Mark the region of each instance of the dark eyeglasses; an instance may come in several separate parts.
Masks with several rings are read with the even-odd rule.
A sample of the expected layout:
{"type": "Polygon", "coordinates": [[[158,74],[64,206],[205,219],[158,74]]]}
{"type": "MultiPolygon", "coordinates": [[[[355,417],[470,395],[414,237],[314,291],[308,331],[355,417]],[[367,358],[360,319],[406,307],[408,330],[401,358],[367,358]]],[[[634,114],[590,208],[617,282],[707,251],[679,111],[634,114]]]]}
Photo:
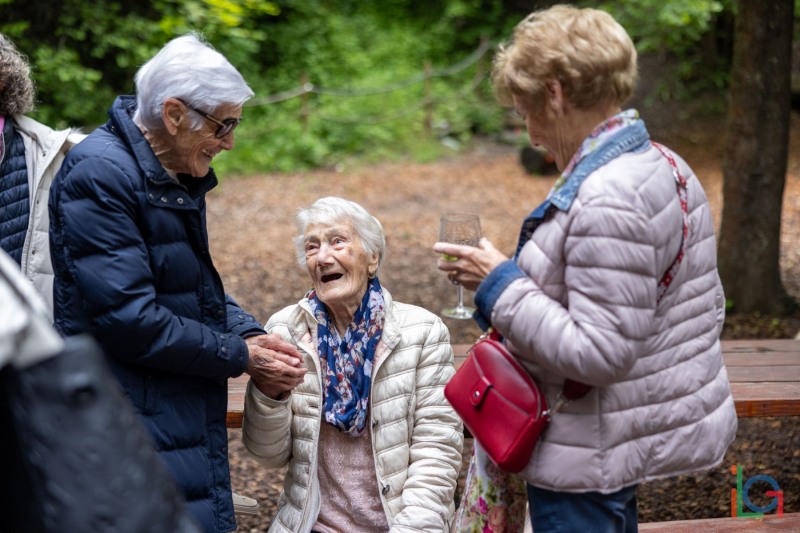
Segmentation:
{"type": "Polygon", "coordinates": [[[214,123],[218,126],[215,135],[216,138],[221,139],[229,134],[238,126],[242,119],[228,118],[222,121],[207,113],[190,105],[186,102],[180,99],[176,99],[188,108],[214,123]]]}

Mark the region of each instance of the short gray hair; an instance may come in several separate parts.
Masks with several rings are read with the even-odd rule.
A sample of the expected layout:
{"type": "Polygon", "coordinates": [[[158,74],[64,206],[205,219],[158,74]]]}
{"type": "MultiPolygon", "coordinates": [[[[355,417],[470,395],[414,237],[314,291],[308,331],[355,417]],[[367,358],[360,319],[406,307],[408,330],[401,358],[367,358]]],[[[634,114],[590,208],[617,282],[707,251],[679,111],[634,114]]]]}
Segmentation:
{"type": "MultiPolygon", "coordinates": [[[[137,108],[133,120],[150,130],[163,130],[162,107],[167,98],[180,98],[190,105],[204,110],[214,109],[223,104],[243,105],[254,94],[236,68],[222,55],[195,33],[190,33],[171,40],[152,58],[139,69],[134,78],[137,96],[137,108]]],[[[203,121],[201,116],[193,113],[193,128],[199,129],[203,121]]]]}
{"type": "Polygon", "coordinates": [[[350,223],[356,232],[365,251],[369,254],[378,254],[378,267],[375,273],[379,272],[386,251],[386,242],[382,224],[363,207],[358,203],[341,198],[332,196],[320,198],[309,207],[299,209],[296,216],[296,222],[299,234],[295,239],[298,263],[302,266],[307,266],[304,235],[309,224],[333,225],[344,222],[350,223]]]}
{"type": "Polygon", "coordinates": [[[13,42],[4,35],[0,33],[0,116],[8,115],[8,116],[28,113],[33,110],[35,97],[35,86],[30,76],[30,66],[25,56],[17,50],[13,42]]]}

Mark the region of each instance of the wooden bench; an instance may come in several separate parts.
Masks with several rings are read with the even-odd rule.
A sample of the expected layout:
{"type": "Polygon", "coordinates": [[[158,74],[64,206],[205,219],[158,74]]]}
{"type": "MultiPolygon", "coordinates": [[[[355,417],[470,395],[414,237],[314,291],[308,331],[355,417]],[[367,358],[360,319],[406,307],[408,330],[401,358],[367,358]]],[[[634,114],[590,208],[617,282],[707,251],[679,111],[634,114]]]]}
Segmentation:
{"type": "MultiPolygon", "coordinates": [[[[723,355],[728,372],[738,417],[779,416],[800,416],[800,341],[791,339],[779,339],[777,340],[734,340],[722,341],[723,355]]],[[[241,428],[244,402],[244,394],[249,377],[244,375],[229,381],[227,424],[228,428],[241,428]]],[[[469,344],[457,344],[453,346],[456,356],[456,367],[465,359],[469,344]]]]}
{"type": "Polygon", "coordinates": [[[787,513],[780,517],[773,514],[766,515],[762,518],[731,517],[661,522],[655,523],[641,523],[637,525],[640,532],[661,533],[722,533],[791,532],[795,533],[800,531],[800,513],[787,513]]]}

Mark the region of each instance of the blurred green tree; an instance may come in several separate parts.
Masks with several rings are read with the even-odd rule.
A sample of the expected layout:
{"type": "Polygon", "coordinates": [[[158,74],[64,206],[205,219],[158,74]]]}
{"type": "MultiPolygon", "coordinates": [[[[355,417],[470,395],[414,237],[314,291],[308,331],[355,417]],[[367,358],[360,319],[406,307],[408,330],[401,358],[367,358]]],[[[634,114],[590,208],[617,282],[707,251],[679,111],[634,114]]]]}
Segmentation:
{"type": "MultiPolygon", "coordinates": [[[[30,56],[39,90],[36,118],[54,126],[77,125],[89,128],[105,122],[107,109],[116,94],[133,92],[132,78],[137,68],[170,38],[197,29],[241,70],[257,94],[240,129],[235,157],[223,156],[215,165],[227,172],[249,173],[260,170],[288,170],[311,166],[334,165],[346,157],[386,158],[406,153],[433,155],[446,149],[434,141],[447,136],[447,146],[458,146],[475,134],[498,134],[504,125],[503,114],[494,101],[487,81],[491,52],[487,52],[475,65],[421,82],[420,75],[427,69],[434,73],[448,70],[466,60],[484,38],[493,44],[507,37],[516,23],[530,11],[557,3],[552,1],[496,0],[316,0],[0,0],[0,29],[30,56]],[[339,90],[338,94],[321,91],[286,99],[269,100],[269,96],[296,90],[305,81],[317,88],[339,90]]],[[[644,53],[655,50],[681,58],[682,70],[674,84],[663,91],[666,96],[680,94],[687,78],[714,89],[726,86],[732,0],[607,0],[603,2],[578,2],[606,9],[625,24],[644,53]]]]}

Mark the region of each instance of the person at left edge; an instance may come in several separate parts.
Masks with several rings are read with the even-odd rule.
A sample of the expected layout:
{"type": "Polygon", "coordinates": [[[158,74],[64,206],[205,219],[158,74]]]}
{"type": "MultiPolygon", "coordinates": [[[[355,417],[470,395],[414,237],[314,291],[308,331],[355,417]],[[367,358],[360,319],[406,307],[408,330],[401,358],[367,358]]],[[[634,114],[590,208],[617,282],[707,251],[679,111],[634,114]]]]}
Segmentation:
{"type": "Polygon", "coordinates": [[[241,120],[242,106],[254,94],[238,71],[219,53],[197,35],[189,34],[173,39],[139,69],[135,77],[136,96],[119,96],[109,110],[109,120],[69,153],[52,186],[49,205],[51,250],[56,279],[54,284],[55,326],[63,336],[89,332],[100,342],[119,381],[151,433],[156,448],[183,493],[190,511],[206,532],[224,532],[236,529],[229,473],[226,424],[227,379],[244,373],[289,387],[301,382],[306,372],[296,348],[270,335],[226,293],[210,257],[206,224],[205,196],[218,182],[210,163],[221,151],[234,149],[234,130],[241,120]]]}
{"type": "Polygon", "coordinates": [[[0,34],[0,248],[11,256],[33,284],[46,304],[47,317],[52,323],[52,288],[53,276],[48,235],[49,224],[47,202],[50,186],[67,152],[86,136],[74,127],[56,131],[27,116],[35,108],[36,90],[28,60],[7,36],[0,34]]]}

